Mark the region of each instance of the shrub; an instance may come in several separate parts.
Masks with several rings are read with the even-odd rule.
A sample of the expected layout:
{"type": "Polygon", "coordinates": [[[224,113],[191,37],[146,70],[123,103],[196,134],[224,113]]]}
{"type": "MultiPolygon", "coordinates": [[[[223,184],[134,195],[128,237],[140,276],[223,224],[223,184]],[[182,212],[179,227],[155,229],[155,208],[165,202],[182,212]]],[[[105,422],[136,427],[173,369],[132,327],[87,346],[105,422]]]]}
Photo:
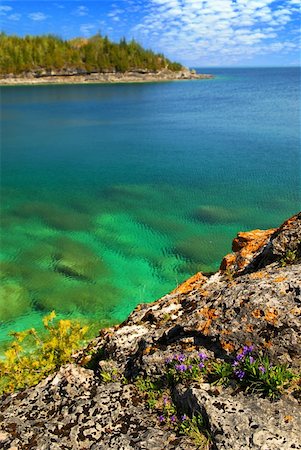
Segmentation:
{"type": "Polygon", "coordinates": [[[76,321],[64,320],[54,321],[56,316],[54,311],[42,319],[45,330],[40,336],[34,328],[20,332],[14,332],[10,334],[15,338],[5,353],[4,359],[0,361],[0,394],[12,392],[37,384],[43,378],[64,364],[71,360],[71,356],[79,347],[83,341],[84,337],[89,328],[76,321]]]}

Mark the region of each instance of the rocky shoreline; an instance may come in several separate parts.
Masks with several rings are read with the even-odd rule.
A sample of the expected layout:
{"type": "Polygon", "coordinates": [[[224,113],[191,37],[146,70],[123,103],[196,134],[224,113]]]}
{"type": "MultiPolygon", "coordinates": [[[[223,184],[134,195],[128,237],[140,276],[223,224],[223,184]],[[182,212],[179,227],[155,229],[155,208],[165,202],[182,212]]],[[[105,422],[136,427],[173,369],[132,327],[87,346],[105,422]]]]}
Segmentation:
{"type": "Polygon", "coordinates": [[[90,450],[209,450],[278,450],[301,449],[301,418],[300,414],[301,392],[300,380],[272,400],[260,392],[244,389],[243,385],[233,381],[227,384],[211,383],[201,378],[189,378],[188,355],[198,355],[202,368],[206,360],[213,360],[223,368],[236,353],[235,366],[252,350],[264,353],[270,364],[265,369],[287,365],[296,374],[301,371],[301,212],[276,229],[239,233],[233,242],[233,253],[224,257],[219,272],[208,276],[198,273],[157,302],[139,305],[122,325],[104,330],[83,350],[74,356],[74,362],[65,366],[36,386],[19,393],[4,396],[0,405],[0,447],[5,450],[18,449],[54,450],[59,449],[90,450]],[[166,378],[167,367],[176,358],[177,364],[173,381],[169,389],[170,398],[157,396],[155,406],[151,403],[157,382],[166,378]],[[182,420],[186,423],[185,417],[189,417],[190,433],[180,434],[174,426],[174,422],[182,420]],[[194,417],[201,417],[203,422],[196,427],[194,417]],[[158,416],[160,407],[165,414],[158,416]],[[204,438],[200,440],[200,427],[204,438]],[[172,404],[174,409],[169,413],[172,404]]]}
{"type": "Polygon", "coordinates": [[[67,70],[58,72],[50,71],[28,72],[29,73],[19,75],[9,74],[4,76],[0,76],[0,85],[7,85],[11,86],[18,85],[62,84],[86,84],[109,83],[143,83],[160,82],[182,80],[212,79],[214,75],[206,74],[198,74],[194,71],[186,69],[176,72],[166,69],[159,71],[155,71],[139,70],[122,73],[114,72],[96,73],[80,73],[76,71],[67,71],[67,70]]]}

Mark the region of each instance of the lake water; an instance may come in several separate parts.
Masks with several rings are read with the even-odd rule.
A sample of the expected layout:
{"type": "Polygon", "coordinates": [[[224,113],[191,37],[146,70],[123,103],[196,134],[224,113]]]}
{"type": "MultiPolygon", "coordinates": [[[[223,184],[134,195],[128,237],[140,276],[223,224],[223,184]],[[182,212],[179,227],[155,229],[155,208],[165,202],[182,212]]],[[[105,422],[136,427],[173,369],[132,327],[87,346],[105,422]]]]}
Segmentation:
{"type": "Polygon", "coordinates": [[[103,85],[32,86],[2,87],[1,92],[2,117],[1,167],[2,211],[1,256],[0,339],[4,340],[9,330],[16,330],[39,325],[41,317],[54,308],[60,316],[85,317],[102,326],[123,321],[138,303],[152,301],[167,293],[185,279],[199,270],[207,272],[216,270],[223,255],[231,250],[231,241],[237,231],[278,226],[282,221],[300,209],[300,70],[296,68],[284,69],[213,69],[206,71],[216,74],[216,79],[166,83],[103,85]]]}

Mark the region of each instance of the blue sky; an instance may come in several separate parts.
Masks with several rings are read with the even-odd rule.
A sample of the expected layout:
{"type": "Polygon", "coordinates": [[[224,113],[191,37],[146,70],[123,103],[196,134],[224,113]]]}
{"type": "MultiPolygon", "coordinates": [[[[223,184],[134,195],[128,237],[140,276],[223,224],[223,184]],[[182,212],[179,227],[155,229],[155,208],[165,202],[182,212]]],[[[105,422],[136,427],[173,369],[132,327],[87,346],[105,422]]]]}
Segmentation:
{"type": "Polygon", "coordinates": [[[284,0],[280,1],[262,0],[98,0],[85,1],[81,0],[21,0],[2,0],[0,6],[1,29],[6,32],[20,35],[31,34],[54,33],[66,39],[78,36],[91,36],[99,31],[114,40],[118,40],[124,36],[128,39],[135,38],[144,46],[163,53],[170,58],[192,67],[227,66],[285,66],[300,65],[300,0],[284,0]]]}

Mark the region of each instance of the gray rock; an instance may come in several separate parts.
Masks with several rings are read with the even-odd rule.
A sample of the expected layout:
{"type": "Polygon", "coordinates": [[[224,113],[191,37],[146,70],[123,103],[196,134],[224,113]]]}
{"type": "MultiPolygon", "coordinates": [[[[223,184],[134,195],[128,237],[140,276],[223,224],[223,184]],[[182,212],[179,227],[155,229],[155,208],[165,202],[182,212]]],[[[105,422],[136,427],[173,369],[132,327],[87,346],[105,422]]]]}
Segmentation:
{"type": "Polygon", "coordinates": [[[176,389],[176,400],[190,410],[201,413],[206,417],[212,437],[218,449],[229,450],[242,450],[246,449],[267,450],[278,450],[301,449],[300,433],[301,425],[300,407],[297,402],[290,398],[285,397],[277,402],[272,402],[267,399],[259,398],[241,393],[235,395],[229,390],[224,390],[217,395],[216,390],[204,385],[191,387],[187,389],[180,386],[176,389]]]}
{"type": "MultiPolygon", "coordinates": [[[[179,440],[172,431],[165,430],[159,426],[157,417],[149,412],[144,405],[142,398],[133,385],[127,385],[119,382],[113,383],[101,384],[99,378],[91,371],[71,364],[61,368],[59,372],[49,377],[37,386],[17,395],[12,395],[3,400],[0,410],[0,429],[1,449],[7,450],[14,446],[20,449],[46,450],[63,449],[79,450],[84,449],[148,450],[163,449],[166,442],[169,449],[184,448],[178,445],[179,440]]],[[[181,439],[189,444],[189,440],[181,439]]]]}

